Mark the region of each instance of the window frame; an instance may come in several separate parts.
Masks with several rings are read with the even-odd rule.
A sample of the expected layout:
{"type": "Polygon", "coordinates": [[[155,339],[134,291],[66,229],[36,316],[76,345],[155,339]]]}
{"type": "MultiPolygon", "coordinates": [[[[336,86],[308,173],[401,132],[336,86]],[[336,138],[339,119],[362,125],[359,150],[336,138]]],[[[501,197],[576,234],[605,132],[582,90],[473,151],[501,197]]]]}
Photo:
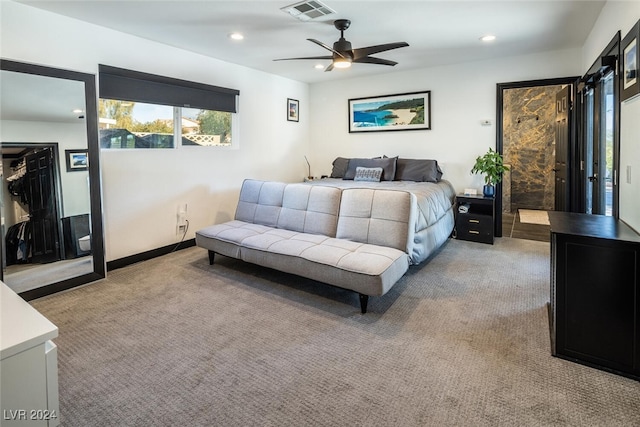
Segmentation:
{"type": "MultiPolygon", "coordinates": [[[[239,148],[239,90],[226,88],[115,67],[99,64],[99,100],[107,99],[125,102],[135,102],[148,104],[169,106],[173,108],[173,149],[191,149],[191,145],[183,145],[182,140],[183,136],[182,127],[183,108],[197,109],[222,112],[231,114],[231,143],[227,145],[192,145],[196,148],[233,149],[239,148]]],[[[165,150],[169,148],[152,147],[146,148],[139,147],[127,148],[118,147],[116,148],[101,148],[101,150],[139,150],[160,149],[165,150]]]]}

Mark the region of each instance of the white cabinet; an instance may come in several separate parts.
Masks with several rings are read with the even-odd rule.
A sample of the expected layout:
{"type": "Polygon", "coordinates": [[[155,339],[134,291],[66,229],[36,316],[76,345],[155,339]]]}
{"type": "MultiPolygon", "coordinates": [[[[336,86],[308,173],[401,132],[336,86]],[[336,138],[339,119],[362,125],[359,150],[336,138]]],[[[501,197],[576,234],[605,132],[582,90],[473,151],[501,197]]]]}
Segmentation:
{"type": "Polygon", "coordinates": [[[58,328],[0,281],[0,398],[1,404],[0,423],[1,427],[21,426],[47,426],[51,427],[59,425],[57,346],[50,340],[58,336],[58,328]]]}

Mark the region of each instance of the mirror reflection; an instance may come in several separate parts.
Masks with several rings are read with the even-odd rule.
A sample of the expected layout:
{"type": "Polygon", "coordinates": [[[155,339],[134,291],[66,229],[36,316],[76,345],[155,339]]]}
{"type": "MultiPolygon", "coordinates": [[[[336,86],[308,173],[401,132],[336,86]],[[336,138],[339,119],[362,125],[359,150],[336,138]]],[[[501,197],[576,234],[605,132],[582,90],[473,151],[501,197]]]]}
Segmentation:
{"type": "Polygon", "coordinates": [[[93,272],[90,184],[88,166],[88,154],[85,90],[84,82],[31,74],[2,70],[0,77],[0,135],[2,143],[2,177],[1,216],[3,281],[15,291],[19,293],[93,272]]]}

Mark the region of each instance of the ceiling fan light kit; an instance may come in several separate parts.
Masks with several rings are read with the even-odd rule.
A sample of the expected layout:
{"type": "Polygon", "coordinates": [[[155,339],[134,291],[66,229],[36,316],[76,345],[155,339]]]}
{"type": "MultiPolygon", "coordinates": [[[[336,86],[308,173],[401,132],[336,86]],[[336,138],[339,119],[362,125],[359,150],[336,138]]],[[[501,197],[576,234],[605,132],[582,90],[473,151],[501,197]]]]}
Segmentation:
{"type": "Polygon", "coordinates": [[[340,31],[340,38],[331,47],[317,40],[309,38],[308,40],[331,52],[332,55],[323,56],[305,57],[274,59],[274,61],[293,60],[332,60],[331,64],[325,68],[325,72],[330,71],[334,68],[346,68],[350,67],[352,63],[364,63],[380,65],[395,66],[397,62],[375,57],[371,55],[403,47],[410,46],[405,42],[400,42],[390,43],[353,49],[351,43],[344,38],[344,31],[349,28],[351,21],[347,19],[339,19],[334,21],[335,28],[340,31]]]}
{"type": "Polygon", "coordinates": [[[334,58],[333,63],[334,68],[338,68],[342,69],[351,67],[351,59],[349,58],[343,58],[337,57],[339,58],[334,58]]]}

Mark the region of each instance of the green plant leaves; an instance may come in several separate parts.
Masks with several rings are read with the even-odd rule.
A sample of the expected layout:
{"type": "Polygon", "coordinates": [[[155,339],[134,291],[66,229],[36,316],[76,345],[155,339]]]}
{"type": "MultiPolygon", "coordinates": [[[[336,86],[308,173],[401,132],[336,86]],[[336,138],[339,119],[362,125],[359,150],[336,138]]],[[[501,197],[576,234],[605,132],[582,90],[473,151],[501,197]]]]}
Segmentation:
{"type": "Polygon", "coordinates": [[[484,175],[484,180],[487,185],[493,185],[501,181],[503,173],[510,168],[504,165],[502,155],[495,151],[490,147],[487,153],[482,156],[478,156],[472,169],[471,168],[471,173],[480,173],[484,175]]]}

